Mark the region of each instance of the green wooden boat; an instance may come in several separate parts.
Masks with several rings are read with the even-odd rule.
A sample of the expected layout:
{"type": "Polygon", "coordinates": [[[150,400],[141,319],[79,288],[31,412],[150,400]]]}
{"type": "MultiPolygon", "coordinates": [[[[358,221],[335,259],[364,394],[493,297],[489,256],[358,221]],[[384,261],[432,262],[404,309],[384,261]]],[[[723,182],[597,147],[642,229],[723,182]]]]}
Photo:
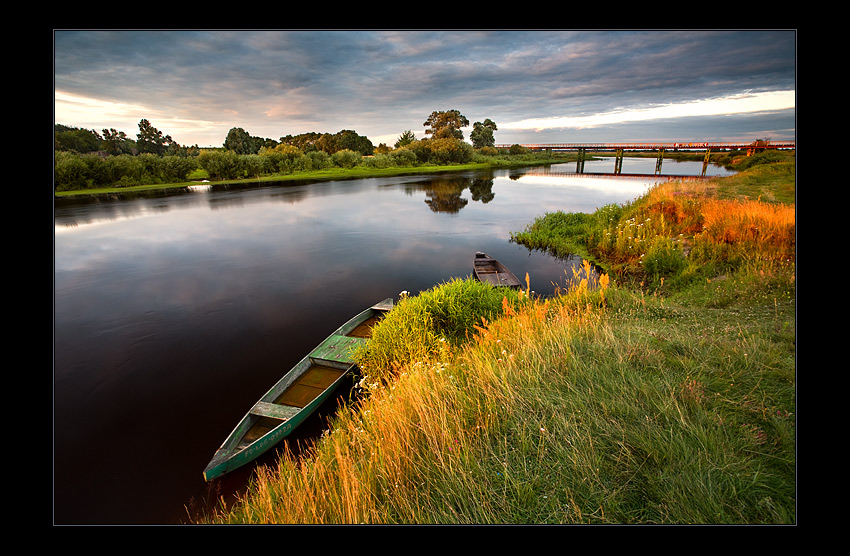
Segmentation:
{"type": "Polygon", "coordinates": [[[273,447],[288,435],[308,417],[329,397],[333,394],[344,378],[355,366],[352,356],[352,350],[362,343],[368,341],[372,328],[393,306],[393,300],[389,298],[363,311],[340,327],[306,356],[279,380],[251,409],[242,419],[216,452],[204,471],[205,480],[210,481],[252,461],[273,447]]]}

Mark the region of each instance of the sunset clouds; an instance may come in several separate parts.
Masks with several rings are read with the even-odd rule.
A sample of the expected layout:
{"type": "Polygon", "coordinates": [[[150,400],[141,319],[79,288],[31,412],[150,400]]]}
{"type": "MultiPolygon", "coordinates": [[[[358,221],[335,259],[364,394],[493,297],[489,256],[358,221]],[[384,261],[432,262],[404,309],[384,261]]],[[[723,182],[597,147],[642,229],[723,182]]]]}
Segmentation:
{"type": "Polygon", "coordinates": [[[696,140],[717,141],[755,138],[790,139],[795,138],[796,33],[792,31],[97,31],[54,31],[55,122],[90,129],[116,128],[134,137],[143,118],[182,144],[221,146],[230,127],[241,127],[253,135],[274,138],[311,131],[333,133],[350,128],[378,143],[391,143],[407,129],[424,138],[423,123],[432,111],[457,109],[472,122],[489,118],[497,123],[496,143],[664,140],[696,140]]]}

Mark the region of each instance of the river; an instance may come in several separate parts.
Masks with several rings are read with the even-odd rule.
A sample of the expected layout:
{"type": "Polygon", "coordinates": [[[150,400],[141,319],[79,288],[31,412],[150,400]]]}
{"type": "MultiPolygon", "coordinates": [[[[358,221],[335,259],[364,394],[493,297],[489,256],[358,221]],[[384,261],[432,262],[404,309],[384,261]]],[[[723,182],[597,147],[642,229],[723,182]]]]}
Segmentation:
{"type": "MultiPolygon", "coordinates": [[[[601,205],[631,201],[660,179],[562,175],[576,170],[573,164],[523,170],[300,183],[217,186],[198,192],[181,189],[145,196],[112,196],[95,200],[57,199],[54,208],[54,247],[53,496],[54,524],[174,524],[186,521],[189,510],[245,483],[250,467],[211,487],[201,478],[204,467],[236,422],[276,379],[337,326],[367,306],[405,290],[414,294],[456,277],[470,276],[475,251],[484,251],[502,261],[523,279],[528,272],[533,290],[546,296],[566,280],[579,260],[562,260],[510,243],[510,236],[547,211],[592,212],[601,205]]],[[[698,176],[703,164],[664,162],[664,172],[698,176]]],[[[318,415],[290,443],[314,438],[322,429],[325,415],[318,415]]],[[[654,159],[626,159],[622,171],[653,173],[654,159]]],[[[586,163],[585,172],[612,172],[613,160],[586,163]]],[[[712,166],[712,174],[726,173],[712,166]]]]}

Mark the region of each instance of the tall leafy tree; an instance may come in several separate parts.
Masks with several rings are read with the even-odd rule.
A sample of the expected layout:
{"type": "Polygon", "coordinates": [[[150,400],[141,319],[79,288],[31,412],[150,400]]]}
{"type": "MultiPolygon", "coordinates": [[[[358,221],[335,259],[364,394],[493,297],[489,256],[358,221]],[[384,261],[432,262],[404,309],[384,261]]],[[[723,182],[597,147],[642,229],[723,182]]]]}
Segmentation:
{"type": "Polygon", "coordinates": [[[252,141],[253,145],[254,153],[259,153],[260,150],[264,148],[269,149],[273,149],[279,144],[276,140],[269,138],[265,138],[257,136],[252,136],[252,141]]]}
{"type": "Polygon", "coordinates": [[[316,145],[317,141],[321,138],[322,134],[317,132],[307,132],[295,136],[291,135],[280,137],[280,143],[291,145],[299,149],[303,152],[309,152],[319,150],[316,145]]]}
{"type": "Polygon", "coordinates": [[[458,111],[453,109],[446,111],[434,111],[423,124],[426,128],[425,133],[435,138],[453,138],[463,140],[463,134],[461,128],[469,126],[469,120],[458,111]]]}
{"type": "Polygon", "coordinates": [[[254,154],[252,138],[249,133],[242,128],[238,128],[234,127],[229,130],[223,145],[227,150],[232,151],[237,154],[254,154]]]}
{"type": "Polygon", "coordinates": [[[370,140],[366,137],[358,134],[352,130],[342,130],[336,134],[337,140],[337,150],[350,150],[366,156],[374,154],[374,146],[370,140]]]}
{"type": "Polygon", "coordinates": [[[103,142],[102,141],[103,148],[106,152],[112,155],[115,155],[131,153],[135,146],[133,141],[122,131],[118,131],[113,128],[102,130],[103,142]]]}
{"type": "Polygon", "coordinates": [[[474,148],[489,147],[493,147],[495,144],[494,134],[493,132],[497,130],[496,124],[488,118],[483,122],[475,122],[470,136],[474,148]]]}
{"type": "Polygon", "coordinates": [[[170,136],[163,136],[162,132],[153,127],[148,120],[143,119],[138,123],[139,131],[137,135],[137,147],[140,153],[148,153],[161,155],[165,152],[167,145],[173,142],[170,136]]]}
{"type": "Polygon", "coordinates": [[[100,149],[102,140],[100,136],[93,130],[89,130],[65,126],[61,124],[54,124],[54,149],[61,151],[74,151],[80,153],[94,152],[100,149]]]}

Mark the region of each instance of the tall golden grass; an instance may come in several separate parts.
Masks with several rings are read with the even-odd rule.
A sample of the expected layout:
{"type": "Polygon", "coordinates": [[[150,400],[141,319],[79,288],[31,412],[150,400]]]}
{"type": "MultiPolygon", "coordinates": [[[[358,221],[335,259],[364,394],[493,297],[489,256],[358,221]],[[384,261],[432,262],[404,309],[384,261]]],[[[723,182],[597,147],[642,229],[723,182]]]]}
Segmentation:
{"type": "MultiPolygon", "coordinates": [[[[503,296],[502,314],[490,319],[481,316],[467,342],[453,350],[422,352],[423,359],[398,364],[394,380],[369,383],[363,397],[355,404],[341,409],[335,420],[332,434],[325,436],[306,460],[285,453],[276,469],[259,467],[248,494],[229,509],[223,509],[209,520],[242,523],[500,523],[522,483],[515,484],[508,460],[514,460],[516,447],[504,437],[509,423],[528,418],[523,415],[533,403],[523,392],[545,389],[540,376],[528,371],[528,364],[554,343],[564,346],[570,330],[585,328],[599,317],[603,299],[601,289],[590,288],[586,279],[580,280],[573,296],[555,301],[527,300],[518,304],[516,295],[503,296]]],[[[540,448],[532,438],[526,439],[533,454],[540,448]]]]}
{"type": "Polygon", "coordinates": [[[720,260],[733,263],[742,260],[786,263],[795,261],[796,245],[795,206],[778,203],[769,203],[758,200],[738,200],[720,199],[712,194],[716,186],[710,181],[681,181],[659,184],[649,190],[641,202],[633,205],[625,218],[610,226],[601,236],[595,250],[596,254],[623,267],[637,268],[642,257],[665,237],[683,251],[683,255],[695,257],[694,264],[703,264],[720,260]]]}
{"type": "Polygon", "coordinates": [[[223,508],[205,522],[216,523],[476,524],[515,523],[794,523],[795,515],[794,282],[794,207],[757,201],[723,200],[706,193],[704,182],[656,186],[618,225],[621,238],[606,247],[639,261],[641,241],[656,242],[662,237],[690,247],[689,259],[737,258],[749,263],[787,265],[777,279],[750,270],[722,282],[728,304],[745,297],[748,317],[716,310],[720,285],[706,282],[703,288],[711,301],[703,301],[694,290],[675,310],[662,298],[609,287],[607,275],[595,276],[586,261],[566,290],[549,299],[480,290],[481,285],[457,281],[398,304],[372,338],[384,344],[363,357],[368,371],[380,379],[362,381],[363,396],[339,412],[331,432],[305,457],[283,456],[277,468],[259,468],[248,492],[232,508],[223,508]]]}
{"type": "Polygon", "coordinates": [[[738,246],[741,250],[756,254],[768,260],[787,261],[795,261],[796,245],[796,215],[794,207],[781,204],[770,204],[757,201],[727,201],[712,199],[701,203],[700,210],[703,221],[702,236],[709,241],[738,246]]]}

